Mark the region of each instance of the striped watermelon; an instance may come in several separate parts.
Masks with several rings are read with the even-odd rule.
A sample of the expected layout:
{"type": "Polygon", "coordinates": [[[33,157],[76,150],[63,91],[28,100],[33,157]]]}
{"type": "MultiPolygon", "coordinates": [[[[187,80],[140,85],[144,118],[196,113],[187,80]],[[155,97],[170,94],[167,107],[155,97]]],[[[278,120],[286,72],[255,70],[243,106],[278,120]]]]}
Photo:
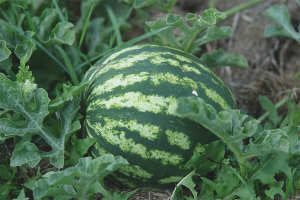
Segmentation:
{"type": "Polygon", "coordinates": [[[84,80],[96,78],[94,84],[84,90],[81,96],[85,113],[84,136],[98,138],[98,143],[92,147],[91,154],[95,157],[108,153],[123,156],[130,164],[108,177],[118,184],[131,188],[140,188],[148,190],[171,188],[193,169],[183,166],[192,156],[194,150],[199,151],[202,144],[206,144],[218,139],[215,135],[200,125],[176,115],[177,98],[183,96],[199,96],[219,111],[231,109],[236,107],[232,94],[223,81],[201,62],[198,58],[176,49],[164,46],[152,44],[142,44],[118,50],[102,58],[86,73],[84,80]]]}

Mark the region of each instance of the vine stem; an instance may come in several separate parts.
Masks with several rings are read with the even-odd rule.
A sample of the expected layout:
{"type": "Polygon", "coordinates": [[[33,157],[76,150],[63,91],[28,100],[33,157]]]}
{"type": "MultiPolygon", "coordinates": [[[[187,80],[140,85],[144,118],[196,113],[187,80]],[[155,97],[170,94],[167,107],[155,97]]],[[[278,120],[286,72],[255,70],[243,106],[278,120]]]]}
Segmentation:
{"type": "Polygon", "coordinates": [[[244,167],[243,166],[244,158],[240,152],[233,146],[231,142],[227,141],[225,138],[221,138],[228,146],[233,152],[236,156],[238,160],[241,174],[241,177],[244,178],[246,177],[246,171],[244,167]]]}
{"type": "Polygon", "coordinates": [[[227,15],[225,16],[229,16],[232,15],[236,13],[252,6],[265,0],[251,0],[251,1],[243,3],[239,5],[229,9],[223,12],[227,15]]]}
{"type": "MultiPolygon", "coordinates": [[[[275,103],[275,108],[277,109],[284,105],[285,103],[286,105],[286,102],[290,99],[290,95],[288,95],[280,101],[276,104],[275,103]]],[[[257,119],[260,123],[266,119],[270,114],[268,111],[266,112],[261,116],[257,119]]]]}
{"type": "Polygon", "coordinates": [[[210,0],[209,3],[209,8],[215,8],[215,0],[210,0]]]}

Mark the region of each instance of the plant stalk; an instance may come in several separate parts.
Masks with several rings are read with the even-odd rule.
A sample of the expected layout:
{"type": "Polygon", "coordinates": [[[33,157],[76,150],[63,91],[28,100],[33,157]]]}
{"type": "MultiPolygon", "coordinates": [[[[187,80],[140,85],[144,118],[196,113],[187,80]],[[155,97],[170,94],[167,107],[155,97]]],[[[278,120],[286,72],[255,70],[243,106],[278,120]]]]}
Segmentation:
{"type": "Polygon", "coordinates": [[[225,16],[228,16],[232,15],[238,12],[248,8],[254,5],[263,1],[265,0],[251,0],[251,1],[244,3],[241,4],[229,9],[223,12],[227,15],[225,16]]]}
{"type": "Polygon", "coordinates": [[[210,0],[209,3],[209,8],[215,8],[215,0],[210,0]]]}

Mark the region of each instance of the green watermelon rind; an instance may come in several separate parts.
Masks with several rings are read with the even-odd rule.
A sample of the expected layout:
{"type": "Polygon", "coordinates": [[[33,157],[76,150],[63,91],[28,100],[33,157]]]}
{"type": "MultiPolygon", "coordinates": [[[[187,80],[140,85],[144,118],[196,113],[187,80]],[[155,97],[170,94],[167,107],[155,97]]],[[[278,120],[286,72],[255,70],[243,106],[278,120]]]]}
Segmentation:
{"type": "Polygon", "coordinates": [[[84,90],[81,95],[85,111],[84,136],[98,138],[98,143],[92,147],[91,154],[95,157],[106,154],[121,155],[131,163],[108,177],[120,185],[131,188],[139,188],[151,190],[171,189],[179,181],[192,170],[183,165],[192,157],[194,151],[198,151],[203,144],[207,144],[218,139],[215,135],[200,125],[187,119],[182,118],[176,115],[177,98],[184,96],[199,96],[214,107],[217,111],[235,109],[236,107],[232,93],[225,83],[210,69],[205,66],[199,59],[192,55],[170,47],[153,44],[142,44],[120,49],[104,57],[88,70],[83,81],[95,78],[95,82],[84,90]]]}

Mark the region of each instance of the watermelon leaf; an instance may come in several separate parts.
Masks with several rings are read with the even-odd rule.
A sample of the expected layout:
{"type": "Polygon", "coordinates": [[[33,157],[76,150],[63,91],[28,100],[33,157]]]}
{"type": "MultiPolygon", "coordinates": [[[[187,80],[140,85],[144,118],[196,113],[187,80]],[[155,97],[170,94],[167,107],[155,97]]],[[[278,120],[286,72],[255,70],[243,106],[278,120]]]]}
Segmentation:
{"type": "Polygon", "coordinates": [[[6,41],[2,40],[0,40],[0,62],[1,62],[7,59],[11,53],[11,51],[7,48],[6,43],[6,41]]]}
{"type": "Polygon", "coordinates": [[[39,134],[52,148],[52,151],[48,152],[39,151],[37,147],[32,143],[26,141],[22,143],[21,147],[14,151],[11,161],[11,166],[20,166],[27,163],[32,167],[36,166],[42,158],[50,158],[50,163],[59,168],[64,167],[64,150],[66,142],[68,141],[71,135],[78,131],[81,127],[78,118],[76,118],[79,107],[80,97],[74,97],[70,102],[70,100],[61,107],[58,108],[58,113],[60,117],[61,131],[54,134],[48,126],[45,126],[44,121],[45,117],[49,114],[48,105],[50,101],[45,90],[39,88],[35,91],[32,92],[33,104],[28,104],[33,106],[29,106],[22,95],[23,91],[21,84],[23,83],[15,82],[11,82],[4,74],[0,73],[0,90],[2,94],[0,96],[0,108],[15,112],[19,116],[16,122],[13,118],[1,117],[0,120],[1,132],[6,136],[23,136],[27,133],[39,134]]]}
{"type": "Polygon", "coordinates": [[[267,25],[265,29],[264,34],[265,37],[280,36],[290,37],[290,38],[294,39],[300,43],[300,33],[297,32],[293,27],[291,23],[290,16],[286,6],[282,5],[283,6],[272,6],[267,9],[264,13],[265,17],[266,16],[271,20],[279,25],[279,27],[272,25],[267,25]]]}
{"type": "Polygon", "coordinates": [[[249,66],[247,60],[240,54],[232,54],[228,53],[223,50],[216,50],[210,55],[206,53],[203,54],[200,58],[207,66],[212,67],[216,67],[231,66],[235,67],[248,68],[249,66]]]}
{"type": "Polygon", "coordinates": [[[272,124],[272,128],[271,126],[270,129],[274,129],[276,128],[278,123],[282,120],[282,117],[279,117],[278,114],[277,110],[274,104],[273,104],[271,100],[266,97],[261,97],[263,96],[259,95],[259,100],[261,105],[263,109],[267,110],[269,113],[269,119],[272,124]]]}
{"type": "Polygon", "coordinates": [[[103,200],[109,200],[114,199],[123,200],[127,200],[131,195],[135,193],[138,189],[132,191],[130,192],[125,193],[127,194],[122,194],[125,192],[117,193],[119,192],[114,192],[113,194],[109,191],[108,190],[106,191],[108,195],[102,195],[104,196],[103,200]]]}
{"type": "Polygon", "coordinates": [[[25,197],[25,193],[23,188],[20,192],[19,197],[18,195],[17,199],[13,199],[16,200],[29,200],[29,198],[25,197]]]}
{"type": "Polygon", "coordinates": [[[182,17],[178,15],[169,14],[167,18],[161,18],[156,21],[149,21],[145,23],[151,28],[151,31],[168,26],[172,26],[172,28],[163,31],[157,34],[160,37],[167,43],[171,46],[182,50],[186,52],[191,52],[195,51],[198,46],[208,42],[222,38],[231,36],[232,32],[231,28],[227,27],[223,27],[221,28],[215,27],[216,22],[222,20],[226,18],[225,14],[214,9],[208,9],[203,12],[202,16],[199,16],[199,19],[190,13],[186,15],[186,20],[190,22],[193,26],[191,27],[185,23],[182,17]],[[176,38],[173,33],[173,30],[175,27],[180,29],[183,31],[180,35],[180,37],[176,38]],[[206,32],[202,33],[198,39],[196,39],[198,35],[207,28],[209,28],[206,32]],[[215,34],[209,34],[212,30],[215,34]],[[214,27],[210,29],[209,27],[214,27]]]}
{"type": "Polygon", "coordinates": [[[223,160],[225,152],[225,145],[222,140],[218,140],[202,146],[205,150],[206,151],[201,154],[199,154],[194,151],[194,153],[192,157],[186,164],[186,166],[195,168],[194,169],[194,170],[178,183],[174,191],[173,192],[172,197],[179,199],[181,199],[182,191],[181,185],[185,186],[190,189],[193,194],[195,200],[197,196],[197,192],[194,190],[195,186],[195,185],[192,179],[193,175],[206,175],[207,172],[212,171],[216,168],[219,164],[212,162],[207,159],[207,155],[211,159],[215,161],[220,162],[223,160]]]}
{"type": "Polygon", "coordinates": [[[66,199],[76,198],[80,199],[84,199],[89,193],[93,193],[95,187],[98,188],[99,184],[98,180],[103,178],[110,173],[128,164],[128,162],[123,158],[119,156],[115,157],[111,155],[103,155],[105,156],[98,157],[92,160],[91,157],[81,158],[78,164],[74,167],[69,167],[62,171],[52,172],[43,175],[43,179],[41,179],[36,182],[36,186],[33,190],[33,195],[35,199],[37,199],[48,196],[52,196],[60,197],[66,199]]]}
{"type": "Polygon", "coordinates": [[[62,95],[55,98],[55,99],[50,101],[48,107],[50,114],[50,115],[54,113],[58,108],[58,107],[62,106],[68,102],[68,101],[73,100],[74,97],[78,95],[90,84],[94,81],[93,78],[92,80],[82,81],[79,85],[75,86],[72,86],[72,85],[70,82],[69,85],[63,84],[63,93],[61,94],[62,95]]]}
{"type": "Polygon", "coordinates": [[[194,197],[195,200],[197,196],[197,191],[194,189],[196,185],[193,181],[193,177],[195,174],[195,172],[193,171],[190,173],[179,182],[176,187],[172,194],[171,199],[175,198],[180,199],[178,195],[182,196],[182,191],[181,186],[184,186],[188,188],[192,193],[194,197]],[[179,189],[179,190],[177,193],[176,190],[179,189]]]}
{"type": "Polygon", "coordinates": [[[75,35],[73,31],[69,30],[73,25],[72,23],[66,22],[61,22],[55,23],[56,21],[57,15],[58,17],[57,10],[54,8],[45,8],[42,13],[41,16],[36,16],[31,19],[34,21],[36,27],[38,27],[37,32],[37,36],[40,42],[45,44],[47,47],[52,46],[57,44],[58,45],[65,44],[72,45],[75,39],[75,35]],[[53,24],[56,24],[54,28],[53,29],[53,24]]]}
{"type": "Polygon", "coordinates": [[[232,178],[224,178],[233,171],[225,168],[228,166],[222,166],[222,170],[218,172],[216,181],[212,181],[204,178],[201,178],[204,182],[215,190],[220,198],[232,198],[236,196],[247,198],[254,193],[254,182],[259,179],[265,185],[269,185],[270,189],[264,192],[273,199],[275,194],[285,195],[281,188],[284,183],[276,184],[275,175],[282,171],[287,177],[291,177],[291,167],[289,164],[297,154],[299,148],[297,142],[299,139],[298,133],[299,129],[298,126],[288,126],[281,129],[269,130],[264,130],[255,141],[250,140],[248,145],[243,144],[243,139],[247,137],[251,137],[256,130],[258,122],[255,120],[251,120],[244,124],[244,120],[248,117],[246,115],[242,115],[236,110],[221,111],[218,114],[215,109],[198,97],[189,97],[185,98],[179,98],[177,113],[199,123],[220,137],[226,145],[230,148],[237,158],[240,165],[240,172],[248,187],[247,189],[244,184],[240,183],[236,176],[232,175],[232,178]],[[254,157],[260,162],[254,162],[255,166],[247,168],[248,164],[244,161],[250,157],[254,157]],[[231,180],[236,177],[236,181],[231,180]]]}
{"type": "Polygon", "coordinates": [[[23,58],[25,54],[27,54],[26,61],[28,61],[32,54],[35,47],[35,43],[30,40],[26,37],[26,35],[31,37],[35,34],[33,33],[35,32],[29,31],[24,32],[24,35],[18,33],[14,33],[13,29],[5,21],[1,20],[0,21],[1,28],[0,31],[0,40],[4,40],[6,43],[6,48],[14,49],[14,53],[16,54],[19,59],[23,58]]]}
{"type": "Polygon", "coordinates": [[[186,166],[193,167],[194,169],[195,174],[200,175],[205,175],[207,172],[212,171],[216,168],[219,164],[212,162],[207,159],[207,156],[211,159],[215,161],[220,162],[223,160],[225,152],[225,145],[223,141],[222,140],[218,140],[202,146],[205,150],[205,153],[199,154],[195,152],[194,152],[193,156],[186,164],[186,166]]]}

